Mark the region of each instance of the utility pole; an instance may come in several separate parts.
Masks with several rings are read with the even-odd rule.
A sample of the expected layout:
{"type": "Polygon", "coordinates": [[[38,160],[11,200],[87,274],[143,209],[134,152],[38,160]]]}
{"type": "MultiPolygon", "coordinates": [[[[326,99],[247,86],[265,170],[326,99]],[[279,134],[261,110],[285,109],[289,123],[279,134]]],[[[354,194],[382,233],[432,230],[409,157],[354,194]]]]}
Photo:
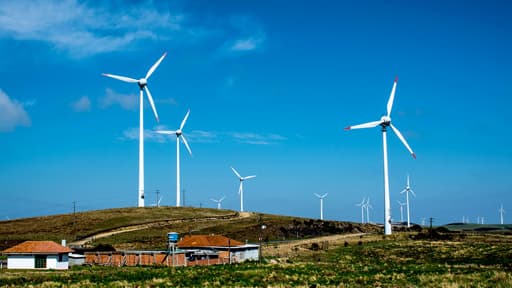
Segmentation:
{"type": "Polygon", "coordinates": [[[159,194],[160,192],[158,188],[155,193],[156,193],[156,207],[159,207],[159,194]]]}
{"type": "Polygon", "coordinates": [[[181,206],[185,207],[186,206],[185,201],[185,194],[186,190],[184,189],[181,190],[182,194],[182,199],[183,205],[181,206]]]}
{"type": "Polygon", "coordinates": [[[430,239],[432,239],[432,227],[433,219],[434,218],[430,217],[430,239]]]}
{"type": "Polygon", "coordinates": [[[72,231],[73,235],[75,234],[75,230],[76,218],[76,204],[77,200],[73,201],[73,222],[72,231]]]}

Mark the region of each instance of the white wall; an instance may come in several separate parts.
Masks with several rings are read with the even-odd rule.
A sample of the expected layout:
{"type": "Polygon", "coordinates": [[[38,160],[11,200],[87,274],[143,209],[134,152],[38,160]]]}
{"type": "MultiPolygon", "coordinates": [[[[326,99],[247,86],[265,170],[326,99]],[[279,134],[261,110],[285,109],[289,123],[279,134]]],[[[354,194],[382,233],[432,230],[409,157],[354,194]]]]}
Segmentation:
{"type": "MultiPolygon", "coordinates": [[[[69,259],[68,254],[64,254],[63,256],[62,254],[62,262],[57,262],[56,269],[69,269],[69,259]]],[[[58,258],[57,259],[58,261],[58,258]]]]}
{"type": "Polygon", "coordinates": [[[34,269],[35,265],[35,260],[33,255],[9,255],[7,261],[7,265],[8,269],[34,269]]]}

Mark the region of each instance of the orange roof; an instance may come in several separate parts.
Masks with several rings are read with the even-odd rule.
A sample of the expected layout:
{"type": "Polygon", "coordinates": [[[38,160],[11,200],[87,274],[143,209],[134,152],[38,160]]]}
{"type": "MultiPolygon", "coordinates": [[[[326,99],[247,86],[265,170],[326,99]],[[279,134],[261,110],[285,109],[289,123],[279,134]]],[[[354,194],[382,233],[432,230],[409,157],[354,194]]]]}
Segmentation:
{"type": "Polygon", "coordinates": [[[69,248],[63,246],[52,241],[26,241],[22,243],[7,249],[2,252],[5,254],[14,254],[47,253],[53,254],[64,253],[68,253],[73,251],[69,248]]]}
{"type": "Polygon", "coordinates": [[[177,243],[177,247],[221,247],[236,246],[240,246],[244,244],[236,240],[231,239],[221,235],[193,235],[191,236],[185,236],[183,240],[177,243]]]}

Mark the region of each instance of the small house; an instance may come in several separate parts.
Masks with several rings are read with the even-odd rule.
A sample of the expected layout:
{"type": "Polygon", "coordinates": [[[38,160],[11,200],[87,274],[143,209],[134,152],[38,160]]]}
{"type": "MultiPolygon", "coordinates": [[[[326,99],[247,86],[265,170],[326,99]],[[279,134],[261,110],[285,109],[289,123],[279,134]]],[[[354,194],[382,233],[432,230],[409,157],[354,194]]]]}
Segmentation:
{"type": "Polygon", "coordinates": [[[3,251],[3,254],[7,256],[7,269],[68,269],[69,267],[68,253],[73,252],[70,248],[63,246],[52,241],[27,241],[7,249],[3,251]]]}
{"type": "Polygon", "coordinates": [[[186,236],[176,244],[179,249],[183,249],[201,251],[202,254],[207,255],[209,254],[204,251],[213,251],[218,253],[219,257],[226,257],[231,262],[243,262],[247,260],[258,260],[259,256],[259,245],[251,244],[245,244],[239,241],[220,235],[193,235],[189,236],[186,236]]]}

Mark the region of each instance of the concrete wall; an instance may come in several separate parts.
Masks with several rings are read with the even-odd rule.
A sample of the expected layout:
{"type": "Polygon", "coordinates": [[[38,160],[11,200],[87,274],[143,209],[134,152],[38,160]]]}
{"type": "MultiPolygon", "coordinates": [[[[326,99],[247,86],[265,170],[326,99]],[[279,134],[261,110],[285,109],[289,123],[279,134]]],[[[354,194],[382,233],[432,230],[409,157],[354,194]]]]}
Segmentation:
{"type": "Polygon", "coordinates": [[[7,261],[7,265],[8,269],[34,269],[35,265],[35,260],[33,255],[9,255],[7,261]]]}

